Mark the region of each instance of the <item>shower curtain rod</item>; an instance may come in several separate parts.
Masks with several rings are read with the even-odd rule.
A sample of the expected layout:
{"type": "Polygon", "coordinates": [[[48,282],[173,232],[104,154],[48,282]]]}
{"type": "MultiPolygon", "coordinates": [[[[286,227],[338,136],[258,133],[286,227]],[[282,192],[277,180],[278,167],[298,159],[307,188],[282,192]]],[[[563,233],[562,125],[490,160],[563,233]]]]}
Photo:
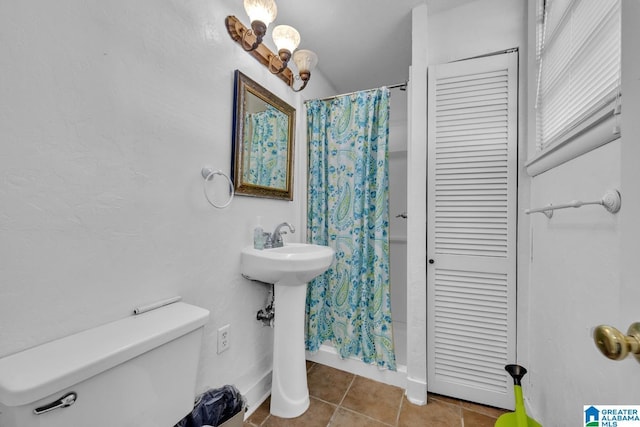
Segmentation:
{"type": "MultiPolygon", "coordinates": [[[[323,98],[317,99],[321,101],[322,101],[334,99],[338,97],[344,96],[348,96],[362,91],[355,91],[353,92],[345,93],[331,96],[329,97],[323,98]]],[[[382,87],[387,87],[389,89],[400,88],[406,88],[408,82],[403,82],[405,83],[399,83],[386,86],[382,87]]],[[[379,88],[373,88],[375,89],[371,89],[363,90],[363,91],[374,90],[379,88]]]]}

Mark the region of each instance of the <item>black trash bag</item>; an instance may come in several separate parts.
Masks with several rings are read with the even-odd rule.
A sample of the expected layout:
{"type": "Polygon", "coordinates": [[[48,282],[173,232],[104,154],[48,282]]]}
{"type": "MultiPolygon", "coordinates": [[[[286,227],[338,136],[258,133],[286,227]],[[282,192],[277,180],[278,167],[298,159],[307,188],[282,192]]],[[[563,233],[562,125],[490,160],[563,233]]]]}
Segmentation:
{"type": "Polygon", "coordinates": [[[198,398],[191,413],[184,417],[175,427],[200,427],[209,425],[216,427],[230,419],[244,409],[244,400],[238,390],[233,385],[226,385],[220,388],[208,390],[198,398]]]}

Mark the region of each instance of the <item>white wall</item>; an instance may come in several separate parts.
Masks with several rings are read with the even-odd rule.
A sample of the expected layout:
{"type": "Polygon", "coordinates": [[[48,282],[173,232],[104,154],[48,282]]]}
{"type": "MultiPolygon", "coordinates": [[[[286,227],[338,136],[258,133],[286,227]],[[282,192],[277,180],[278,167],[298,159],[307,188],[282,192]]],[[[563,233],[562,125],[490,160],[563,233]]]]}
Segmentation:
{"type": "MultiPolygon", "coordinates": [[[[418,382],[426,380],[427,349],[426,344],[426,252],[424,248],[430,244],[423,239],[426,234],[426,215],[429,209],[426,205],[426,103],[422,97],[426,96],[426,65],[435,65],[515,48],[519,48],[520,62],[519,77],[521,82],[525,82],[527,77],[526,60],[527,55],[526,36],[526,2],[522,0],[477,0],[452,9],[431,13],[419,7],[414,10],[413,57],[411,78],[412,88],[410,94],[409,181],[408,185],[409,213],[408,320],[409,359],[408,364],[408,395],[414,402],[419,394],[418,382]]],[[[521,167],[519,189],[519,202],[528,201],[528,183],[523,180],[524,162],[526,158],[526,102],[527,86],[521,83],[519,90],[519,163],[521,167]]],[[[523,260],[518,267],[518,280],[528,277],[528,249],[526,231],[528,223],[525,219],[518,227],[518,253],[523,260]]],[[[526,296],[526,288],[521,292],[526,296]]]]}
{"type": "Polygon", "coordinates": [[[407,365],[406,396],[411,403],[424,405],[427,401],[426,338],[426,187],[426,155],[427,71],[428,45],[427,40],[428,12],[426,4],[414,8],[412,12],[412,59],[408,92],[407,203],[407,341],[407,365]]]}
{"type": "MultiPolygon", "coordinates": [[[[596,200],[609,188],[619,188],[622,194],[622,209],[614,216],[598,206],[587,206],[577,210],[558,211],[551,220],[539,214],[531,218],[532,254],[531,264],[529,330],[522,331],[529,344],[529,400],[536,417],[545,427],[579,425],[584,419],[583,405],[600,404],[636,404],[640,386],[637,380],[638,362],[632,358],[618,362],[610,361],[600,354],[593,343],[592,329],[599,324],[610,324],[625,332],[630,324],[638,320],[637,302],[640,297],[638,256],[640,237],[638,218],[640,214],[640,172],[638,168],[639,150],[637,140],[640,124],[635,118],[640,114],[640,55],[637,48],[639,33],[640,5],[636,2],[622,2],[623,37],[622,50],[622,67],[623,119],[621,123],[621,138],[532,178],[530,205],[535,207],[577,199],[596,200]]],[[[533,10],[531,6],[529,22],[533,26],[533,10]]],[[[534,129],[531,124],[529,133],[532,142],[534,129]]],[[[530,82],[530,95],[536,88],[530,82]]],[[[530,28],[530,46],[534,43],[530,28]]]]}
{"type": "Polygon", "coordinates": [[[440,64],[496,52],[511,48],[520,47],[522,51],[526,46],[525,30],[526,4],[525,0],[476,0],[458,7],[429,15],[428,34],[429,47],[428,52],[429,64],[440,64]]]}
{"type": "Polygon", "coordinates": [[[389,129],[389,186],[390,282],[394,343],[397,364],[406,366],[406,359],[407,301],[407,220],[397,215],[407,212],[407,93],[397,88],[391,90],[389,129]]]}
{"type": "MultiPolygon", "coordinates": [[[[617,366],[604,358],[595,348],[592,337],[592,328],[599,324],[612,324],[621,326],[624,315],[616,308],[620,297],[620,215],[613,215],[600,207],[587,206],[577,210],[557,211],[550,220],[541,213],[531,217],[532,252],[530,261],[531,275],[530,281],[529,362],[528,392],[533,409],[544,425],[576,425],[582,419],[582,404],[629,403],[617,397],[615,390],[621,384],[613,384],[608,378],[616,377],[617,366]]],[[[532,181],[531,207],[537,207],[577,200],[597,200],[610,188],[620,188],[620,164],[621,144],[618,140],[535,177],[532,181]]],[[[627,368],[635,367],[636,361],[626,360],[627,368]]]]}
{"type": "Polygon", "coordinates": [[[614,216],[598,206],[557,212],[551,220],[540,214],[519,216],[518,235],[518,361],[530,370],[523,385],[529,413],[546,426],[578,425],[583,419],[583,404],[635,404],[634,396],[639,395],[638,382],[633,380],[637,362],[632,359],[614,363],[600,355],[592,341],[592,328],[601,323],[614,325],[624,332],[630,323],[638,320],[636,302],[640,296],[638,255],[640,248],[640,227],[637,222],[640,212],[640,170],[637,166],[640,150],[635,137],[640,131],[640,122],[632,119],[640,114],[640,56],[637,50],[639,7],[638,2],[623,2],[623,104],[622,138],[532,178],[526,175],[524,164],[535,139],[533,99],[535,92],[534,38],[535,2],[481,0],[430,17],[428,22],[429,36],[428,51],[430,65],[520,46],[520,137],[519,210],[577,199],[596,200],[609,188],[621,188],[623,201],[621,212],[614,216]],[[524,30],[528,35],[528,47],[523,35],[524,30]]]}
{"type": "MultiPolygon", "coordinates": [[[[245,19],[241,2],[117,0],[107,2],[71,0],[64,2],[4,2],[0,3],[0,124],[3,146],[0,158],[0,272],[0,356],[130,315],[134,306],[177,295],[212,312],[201,357],[199,389],[233,383],[256,397],[267,390],[251,388],[269,374],[271,367],[272,331],[255,321],[255,312],[266,303],[267,289],[242,279],[239,272],[239,250],[250,242],[250,230],[256,214],[261,214],[267,230],[280,221],[292,221],[299,231],[289,238],[303,241],[305,226],[301,223],[306,166],[300,98],[230,39],[223,22],[229,13],[245,19]],[[233,73],[238,68],[298,109],[295,199],[291,202],[237,196],[229,209],[215,210],[203,198],[200,170],[206,164],[230,173],[233,73]],[[216,329],[231,323],[231,350],[216,355],[216,329]]],[[[335,92],[318,71],[303,94],[307,97],[325,96],[335,92]]]]}

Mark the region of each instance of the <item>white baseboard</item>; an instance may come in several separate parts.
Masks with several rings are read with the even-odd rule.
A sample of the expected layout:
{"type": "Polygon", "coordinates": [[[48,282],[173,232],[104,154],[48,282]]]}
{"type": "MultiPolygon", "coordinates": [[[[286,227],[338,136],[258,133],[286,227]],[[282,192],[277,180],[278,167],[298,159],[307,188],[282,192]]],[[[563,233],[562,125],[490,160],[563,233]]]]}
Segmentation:
{"type": "Polygon", "coordinates": [[[374,365],[365,364],[360,359],[353,357],[342,359],[334,347],[327,345],[322,345],[316,353],[306,352],[306,356],[307,360],[325,365],[348,372],[383,383],[393,385],[406,390],[407,384],[407,379],[406,366],[401,365],[397,366],[397,371],[383,370],[374,365]]]}
{"type": "Polygon", "coordinates": [[[272,372],[271,370],[266,373],[254,384],[246,390],[239,390],[242,395],[246,400],[248,407],[244,417],[245,420],[249,418],[254,411],[271,395],[272,372]]]}
{"type": "Polygon", "coordinates": [[[407,400],[416,405],[426,405],[427,401],[427,383],[424,381],[408,377],[407,376],[407,381],[406,394],[407,400]]]}

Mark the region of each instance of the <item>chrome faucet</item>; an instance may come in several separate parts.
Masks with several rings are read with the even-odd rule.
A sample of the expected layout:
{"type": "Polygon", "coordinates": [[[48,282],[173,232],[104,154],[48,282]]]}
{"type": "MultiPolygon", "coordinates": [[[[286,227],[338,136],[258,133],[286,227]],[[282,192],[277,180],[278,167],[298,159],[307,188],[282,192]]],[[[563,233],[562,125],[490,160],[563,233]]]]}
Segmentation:
{"type": "MultiPolygon", "coordinates": [[[[283,222],[276,226],[275,230],[267,240],[270,244],[269,247],[274,248],[282,247],[283,243],[282,234],[286,234],[286,231],[281,231],[281,228],[285,226],[288,227],[291,233],[295,233],[295,229],[294,226],[287,222],[283,222]]],[[[264,246],[267,247],[267,244],[264,246]]]]}

